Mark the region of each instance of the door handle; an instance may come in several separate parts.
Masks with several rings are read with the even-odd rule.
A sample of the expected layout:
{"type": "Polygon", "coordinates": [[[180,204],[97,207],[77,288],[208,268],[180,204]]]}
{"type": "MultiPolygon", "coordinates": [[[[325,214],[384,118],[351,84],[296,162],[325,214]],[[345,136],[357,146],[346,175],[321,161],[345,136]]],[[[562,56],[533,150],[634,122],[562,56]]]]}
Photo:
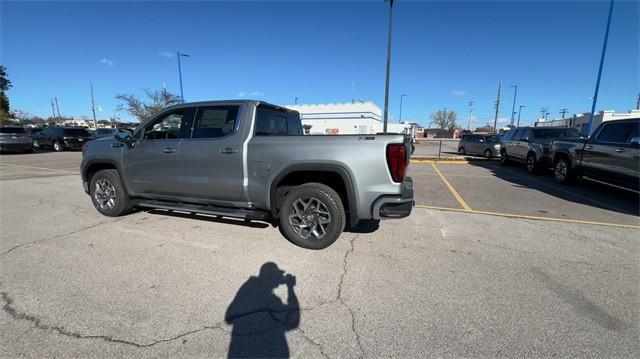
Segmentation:
{"type": "Polygon", "coordinates": [[[620,148],[618,148],[614,151],[618,153],[624,152],[624,149],[620,148]]]}
{"type": "Polygon", "coordinates": [[[234,149],[229,147],[225,147],[227,148],[220,149],[220,152],[224,154],[230,154],[237,153],[238,151],[238,149],[234,149]]]}
{"type": "Polygon", "coordinates": [[[589,145],[587,145],[586,144],[585,149],[589,150],[593,149],[593,146],[589,145]]]}
{"type": "Polygon", "coordinates": [[[166,154],[175,153],[176,151],[176,150],[170,147],[167,147],[163,149],[163,153],[168,153],[166,154]]]}
{"type": "Polygon", "coordinates": [[[123,147],[124,144],[122,143],[112,143],[111,146],[113,148],[119,148],[123,147]]]}

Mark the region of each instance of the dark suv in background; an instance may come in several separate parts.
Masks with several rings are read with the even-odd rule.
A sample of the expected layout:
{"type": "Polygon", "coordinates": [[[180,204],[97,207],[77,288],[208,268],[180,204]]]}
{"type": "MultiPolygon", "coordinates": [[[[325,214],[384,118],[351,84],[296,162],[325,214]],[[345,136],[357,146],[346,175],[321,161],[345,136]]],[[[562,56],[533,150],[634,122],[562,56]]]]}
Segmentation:
{"type": "Polygon", "coordinates": [[[575,128],[557,127],[519,127],[507,131],[502,137],[502,145],[500,151],[500,158],[501,164],[505,165],[512,161],[518,162],[526,164],[527,171],[532,174],[541,168],[546,168],[551,167],[550,148],[552,142],[557,139],[576,138],[581,138],[581,134],[575,128]]]}
{"type": "Polygon", "coordinates": [[[501,146],[501,136],[494,134],[466,134],[461,139],[458,146],[458,153],[462,155],[471,154],[481,155],[487,158],[491,158],[495,156],[499,155],[501,146]]]}
{"type": "Polygon", "coordinates": [[[56,151],[61,151],[69,149],[81,149],[84,144],[94,138],[86,129],[77,127],[47,127],[39,133],[33,136],[33,145],[37,148],[51,148],[56,151]]]}
{"type": "Polygon", "coordinates": [[[33,145],[31,136],[25,128],[13,126],[6,127],[0,127],[0,151],[10,151],[33,152],[33,145]]]}

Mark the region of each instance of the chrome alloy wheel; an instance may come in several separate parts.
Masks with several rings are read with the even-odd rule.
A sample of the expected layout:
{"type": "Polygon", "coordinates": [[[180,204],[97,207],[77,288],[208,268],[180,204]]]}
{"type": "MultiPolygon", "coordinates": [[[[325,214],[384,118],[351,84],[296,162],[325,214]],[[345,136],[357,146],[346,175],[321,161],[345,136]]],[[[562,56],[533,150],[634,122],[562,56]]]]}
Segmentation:
{"type": "Polygon", "coordinates": [[[327,228],[331,223],[331,216],[327,207],[322,201],[314,197],[304,197],[293,201],[291,214],[289,216],[289,221],[295,232],[305,239],[311,236],[316,239],[324,237],[327,233],[327,228]]]}
{"type": "Polygon", "coordinates": [[[116,192],[115,188],[112,183],[108,180],[103,178],[97,181],[94,193],[94,197],[97,203],[101,209],[111,209],[115,206],[116,196],[116,192]]]}
{"type": "Polygon", "coordinates": [[[556,163],[556,164],[554,168],[554,173],[555,177],[558,182],[562,182],[567,178],[568,170],[567,164],[565,161],[561,160],[556,163]]]}
{"type": "Polygon", "coordinates": [[[527,168],[531,173],[535,168],[535,160],[536,162],[535,156],[531,155],[528,155],[526,162],[527,168]]]}

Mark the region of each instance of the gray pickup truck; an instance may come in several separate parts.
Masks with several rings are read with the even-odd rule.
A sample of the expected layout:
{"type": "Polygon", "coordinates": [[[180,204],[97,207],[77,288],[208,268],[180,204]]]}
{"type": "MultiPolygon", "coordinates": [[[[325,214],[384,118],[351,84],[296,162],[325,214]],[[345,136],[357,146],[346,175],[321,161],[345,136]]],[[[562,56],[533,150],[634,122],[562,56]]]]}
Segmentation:
{"type": "Polygon", "coordinates": [[[550,154],[553,164],[555,180],[560,183],[570,183],[577,175],[586,179],[622,188],[636,192],[640,192],[640,119],[619,120],[603,122],[588,139],[567,139],[555,140],[551,145],[550,154]]]}
{"type": "Polygon", "coordinates": [[[346,228],[357,225],[360,220],[378,220],[384,218],[402,218],[410,215],[414,204],[412,181],[406,174],[410,153],[410,140],[402,135],[304,136],[298,112],[260,101],[241,100],[187,103],[167,108],[154,118],[140,125],[131,137],[123,138],[119,136],[91,141],[84,145],[81,172],[84,188],[98,211],[107,216],[125,215],[133,206],[200,213],[229,217],[266,221],[279,226],[281,233],[290,241],[305,248],[320,249],[331,245],[346,228]]]}

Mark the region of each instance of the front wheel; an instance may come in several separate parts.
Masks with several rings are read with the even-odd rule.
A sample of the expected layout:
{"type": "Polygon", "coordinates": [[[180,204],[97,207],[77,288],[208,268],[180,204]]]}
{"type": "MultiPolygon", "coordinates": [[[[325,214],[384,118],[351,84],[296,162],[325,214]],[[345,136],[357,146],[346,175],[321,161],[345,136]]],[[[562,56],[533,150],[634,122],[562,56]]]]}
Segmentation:
{"type": "Polygon", "coordinates": [[[53,149],[57,152],[60,152],[64,150],[64,148],[62,144],[58,141],[55,141],[53,145],[53,149]]]}
{"type": "Polygon", "coordinates": [[[500,153],[500,163],[505,166],[509,164],[510,161],[509,160],[506,150],[502,150],[500,153]]]}
{"type": "Polygon", "coordinates": [[[327,247],[337,240],[345,227],[346,219],[344,207],[340,197],[331,187],[318,183],[308,183],[293,188],[286,196],[280,209],[279,226],[282,233],[288,240],[297,245],[309,249],[322,249],[327,247]]]}
{"type": "Polygon", "coordinates": [[[99,171],[91,177],[90,190],[91,198],[95,208],[103,215],[111,217],[116,217],[127,213],[131,208],[130,201],[116,169],[107,169],[99,171]]]}
{"type": "Polygon", "coordinates": [[[461,155],[465,155],[466,153],[466,151],[464,147],[460,147],[458,150],[458,153],[461,155]]]}
{"type": "Polygon", "coordinates": [[[490,149],[486,149],[484,152],[484,157],[487,159],[491,159],[492,157],[492,151],[490,149]]]}

